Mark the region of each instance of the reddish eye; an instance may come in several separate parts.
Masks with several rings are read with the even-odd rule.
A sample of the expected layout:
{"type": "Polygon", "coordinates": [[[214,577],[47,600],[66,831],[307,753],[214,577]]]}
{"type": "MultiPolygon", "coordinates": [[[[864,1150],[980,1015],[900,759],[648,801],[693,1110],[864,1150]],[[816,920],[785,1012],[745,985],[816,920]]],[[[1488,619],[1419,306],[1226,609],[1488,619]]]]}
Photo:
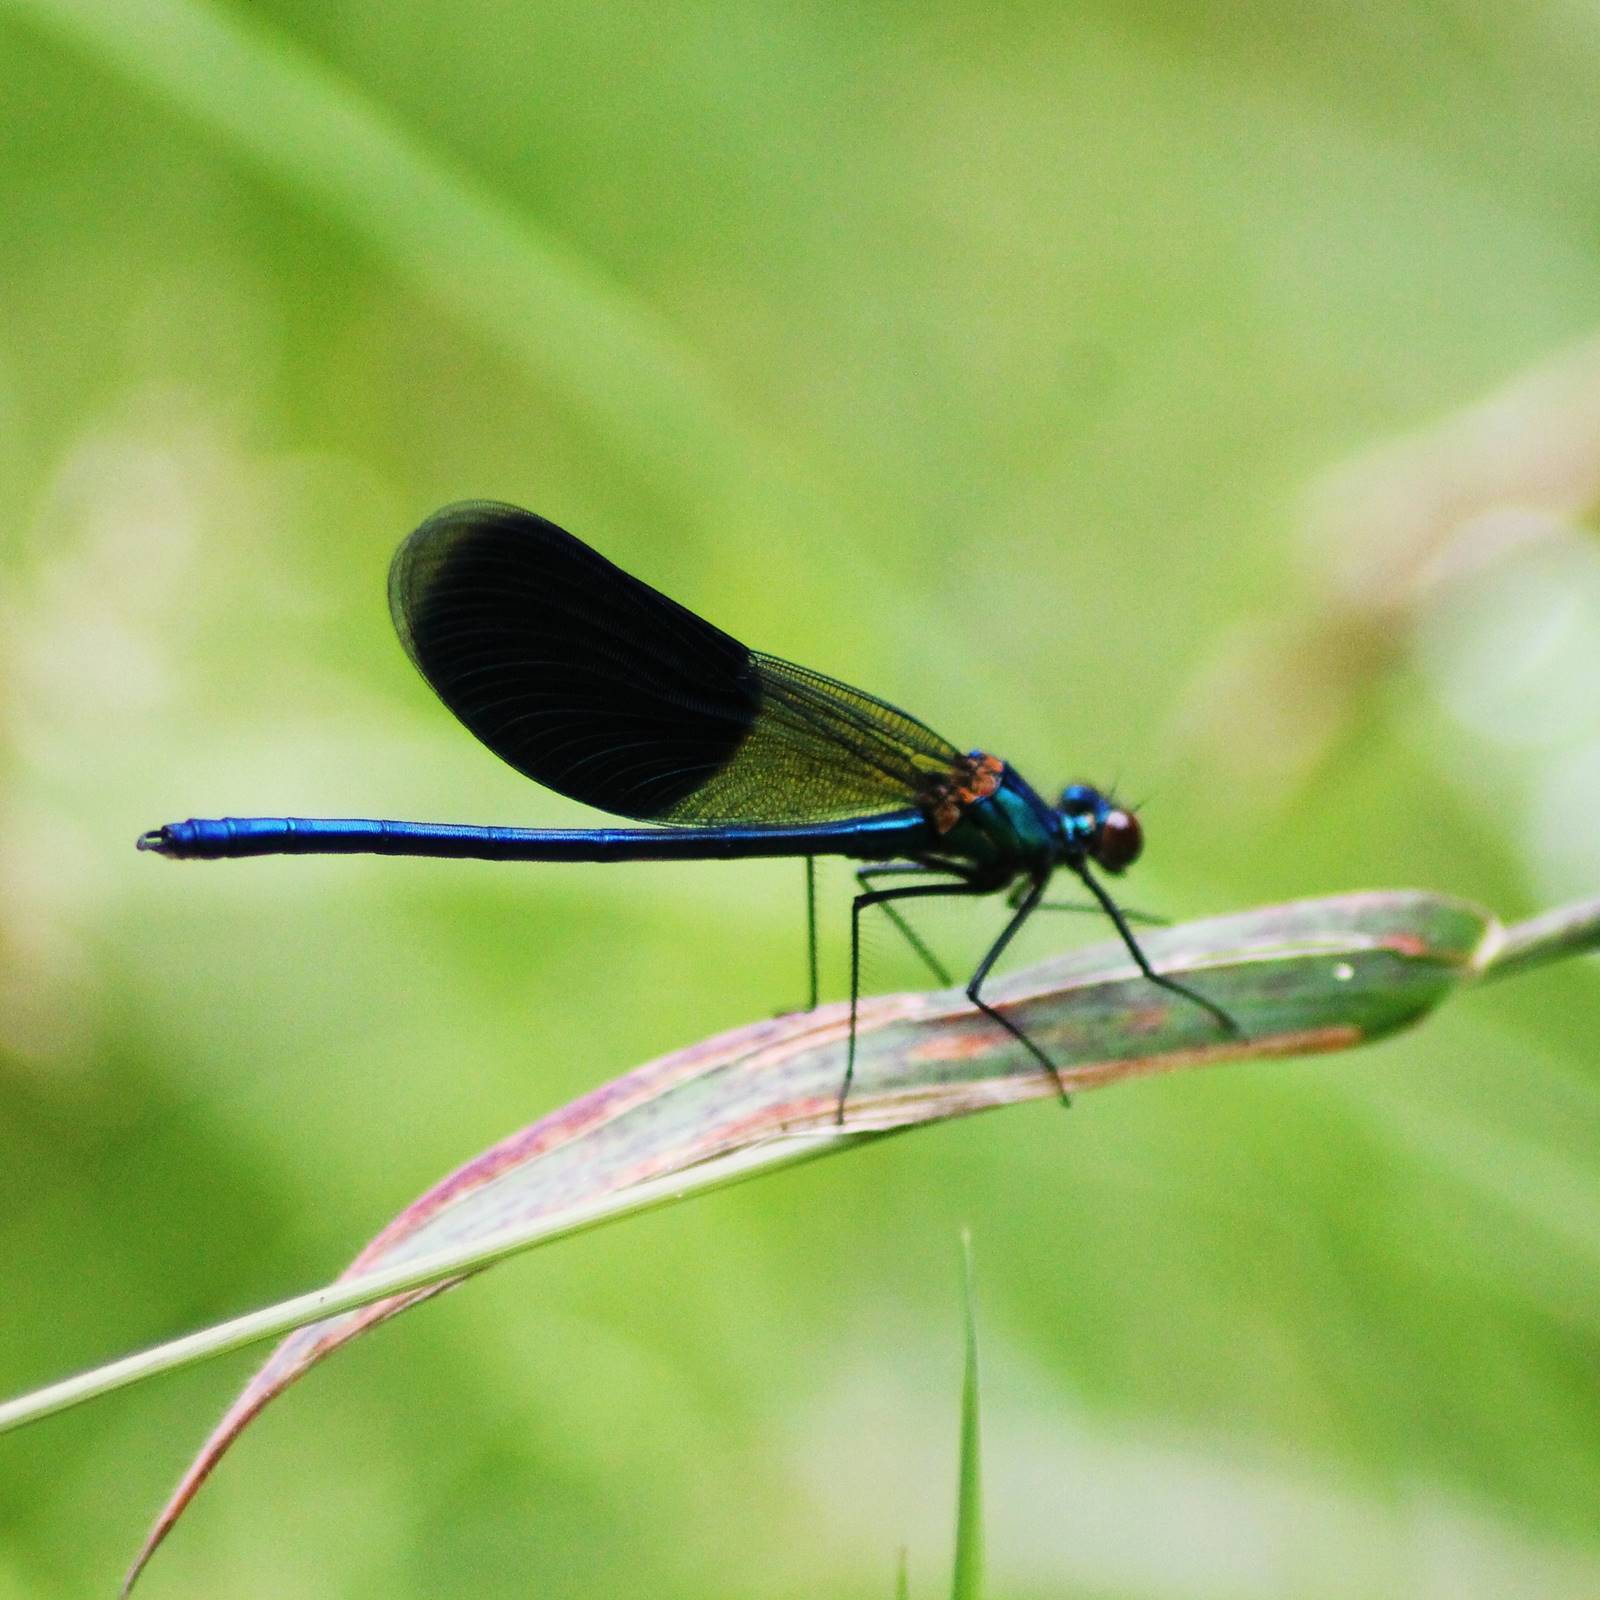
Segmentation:
{"type": "Polygon", "coordinates": [[[1117,807],[1107,812],[1100,827],[1093,851],[1094,858],[1107,872],[1120,873],[1138,858],[1142,849],[1142,829],[1137,818],[1130,812],[1117,807]]]}

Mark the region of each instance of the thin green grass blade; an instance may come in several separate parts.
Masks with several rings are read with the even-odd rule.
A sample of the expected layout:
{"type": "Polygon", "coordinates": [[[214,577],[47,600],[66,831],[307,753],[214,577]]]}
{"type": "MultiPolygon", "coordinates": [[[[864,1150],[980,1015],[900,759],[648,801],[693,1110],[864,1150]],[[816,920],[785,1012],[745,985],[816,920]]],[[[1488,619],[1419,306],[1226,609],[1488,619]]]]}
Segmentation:
{"type": "Polygon", "coordinates": [[[962,1232],[962,1284],[965,1330],[965,1349],[962,1399],[955,1556],[952,1584],[952,1600],[981,1600],[983,1553],[981,1485],[979,1375],[973,1261],[970,1234],[962,1232]]]}

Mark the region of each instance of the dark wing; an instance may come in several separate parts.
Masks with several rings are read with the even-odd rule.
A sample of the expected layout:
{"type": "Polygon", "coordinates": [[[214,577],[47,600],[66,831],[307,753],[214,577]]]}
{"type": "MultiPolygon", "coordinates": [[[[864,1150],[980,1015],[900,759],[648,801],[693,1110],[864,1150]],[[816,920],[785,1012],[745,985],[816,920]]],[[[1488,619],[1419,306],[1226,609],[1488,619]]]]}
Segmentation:
{"type": "Polygon", "coordinates": [[[444,703],[490,749],[529,778],[580,801],[634,819],[693,825],[804,824],[913,807],[931,778],[949,774],[960,753],[918,721],[867,694],[749,648],[612,564],[551,522],[507,504],[467,503],[444,508],[404,541],[391,566],[388,596],[395,625],[408,655],[444,703]]]}

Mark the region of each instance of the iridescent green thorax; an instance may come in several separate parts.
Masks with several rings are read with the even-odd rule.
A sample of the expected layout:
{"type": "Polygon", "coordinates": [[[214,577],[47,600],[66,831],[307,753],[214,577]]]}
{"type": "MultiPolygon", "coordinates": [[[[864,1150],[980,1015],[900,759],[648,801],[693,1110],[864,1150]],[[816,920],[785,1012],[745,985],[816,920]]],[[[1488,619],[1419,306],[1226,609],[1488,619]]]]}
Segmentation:
{"type": "Polygon", "coordinates": [[[939,840],[939,854],[961,859],[1000,882],[1024,873],[1034,877],[1047,873],[1060,857],[1062,842],[1059,816],[1011,769],[1005,768],[1000,784],[988,795],[964,807],[956,823],[939,840]]]}

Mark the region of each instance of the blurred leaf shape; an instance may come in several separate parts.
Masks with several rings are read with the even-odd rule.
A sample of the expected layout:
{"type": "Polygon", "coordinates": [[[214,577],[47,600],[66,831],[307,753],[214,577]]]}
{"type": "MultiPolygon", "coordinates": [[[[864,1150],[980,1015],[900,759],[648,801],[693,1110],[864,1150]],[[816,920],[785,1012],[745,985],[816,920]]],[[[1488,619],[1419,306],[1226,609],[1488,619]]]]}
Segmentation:
{"type": "MultiPolygon", "coordinates": [[[[217,1462],[254,1416],[315,1363],[364,1331],[507,1255],[615,1218],[908,1128],[1057,1092],[1021,1046],[972,1008],[958,989],[870,998],[860,1007],[856,1082],[842,1127],[833,1121],[848,1042],[848,1006],[839,1004],[742,1027],[637,1068],[491,1147],[415,1201],[365,1248],[335,1285],[0,1405],[0,1432],[160,1371],[293,1328],[220,1421],[155,1522],[124,1584],[125,1594],[217,1462]]],[[[1145,943],[1158,968],[1196,985],[1240,1021],[1244,1039],[1222,1038],[1207,1012],[1145,981],[1119,944],[1061,954],[993,986],[990,997],[1050,1053],[1071,1090],[1237,1058],[1295,1056],[1342,1049],[1378,1039],[1417,1022],[1465,982],[1519,972],[1600,945],[1600,899],[1573,905],[1508,929],[1486,911],[1460,899],[1419,891],[1373,891],[1261,908],[1157,931],[1145,943]]]]}
{"type": "Polygon", "coordinates": [[[1600,338],[1590,337],[1428,429],[1382,443],[1322,475],[1309,492],[1301,520],[1305,562],[1322,602],[1293,623],[1246,622],[1228,637],[1185,697],[1173,722],[1173,736],[1242,783],[1255,804],[1280,805],[1312,782],[1361,730],[1369,688],[1404,658],[1417,617],[1431,604],[1450,604],[1449,586],[1466,574],[1489,570],[1586,525],[1600,505],[1600,338]],[[1260,734],[1246,745],[1235,737],[1242,724],[1260,734]]]}
{"type": "Polygon", "coordinates": [[[53,0],[13,0],[5,9],[125,79],[137,92],[170,105],[228,152],[266,175],[288,195],[371,247],[399,277],[595,422],[596,436],[611,441],[656,484],[705,515],[753,476],[773,492],[770,450],[753,433],[690,345],[658,314],[594,261],[499,197],[460,164],[439,153],[355,82],[322,61],[262,15],[190,0],[135,0],[110,8],[53,0]]]}

